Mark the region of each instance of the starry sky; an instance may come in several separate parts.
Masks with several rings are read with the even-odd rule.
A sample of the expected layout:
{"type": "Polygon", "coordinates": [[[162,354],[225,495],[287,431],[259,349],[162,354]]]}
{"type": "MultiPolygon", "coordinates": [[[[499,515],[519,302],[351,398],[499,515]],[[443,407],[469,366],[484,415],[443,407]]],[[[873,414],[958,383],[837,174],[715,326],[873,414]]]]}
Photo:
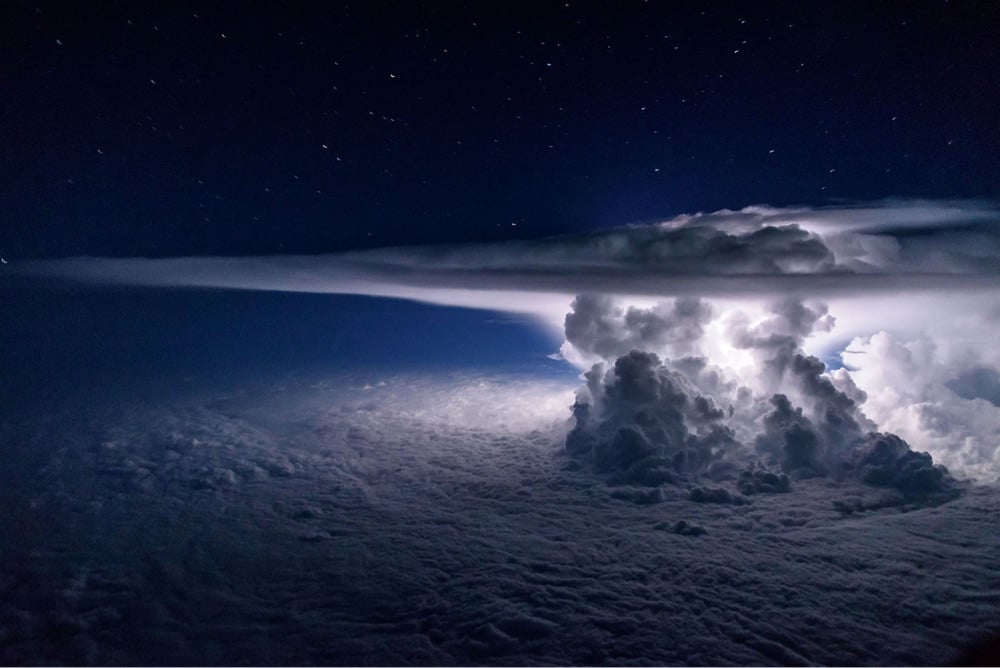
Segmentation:
{"type": "Polygon", "coordinates": [[[0,665],[955,665],[966,651],[1000,649],[1000,571],[997,567],[1000,466],[1000,47],[997,2],[485,2],[319,3],[28,2],[0,1],[0,625],[0,665]]]}
{"type": "Polygon", "coordinates": [[[501,3],[434,2],[303,5],[156,2],[101,4],[7,2],[0,5],[0,134],[4,148],[0,169],[0,256],[15,258],[321,253],[394,245],[532,238],[761,203],[780,206],[894,198],[993,198],[1000,192],[1000,89],[995,6],[987,2],[829,3],[536,3],[529,11],[501,3]]]}

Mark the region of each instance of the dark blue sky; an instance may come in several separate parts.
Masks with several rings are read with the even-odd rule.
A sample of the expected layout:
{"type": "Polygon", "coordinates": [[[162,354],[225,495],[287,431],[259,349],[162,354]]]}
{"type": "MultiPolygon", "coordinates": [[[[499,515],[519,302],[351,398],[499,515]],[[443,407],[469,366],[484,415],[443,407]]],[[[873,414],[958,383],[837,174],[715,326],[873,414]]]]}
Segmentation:
{"type": "Polygon", "coordinates": [[[547,358],[560,344],[528,318],[476,310],[443,307],[398,300],[354,296],[246,291],[114,288],[99,290],[71,284],[30,284],[31,289],[0,283],[5,324],[0,335],[0,406],[48,405],[55,394],[98,396],[112,387],[148,392],[152,384],[192,388],[214,383],[240,383],[293,373],[328,374],[346,370],[361,373],[363,378],[383,379],[403,370],[410,372],[472,370],[572,379],[577,373],[568,365],[547,358]]]}
{"type": "Polygon", "coordinates": [[[316,253],[385,245],[524,237],[616,225],[686,212],[761,203],[777,205],[900,197],[996,197],[1000,189],[1000,50],[994,33],[999,11],[990,2],[697,4],[693,3],[540,3],[530,11],[505,3],[360,3],[317,10],[312,5],[164,3],[115,4],[10,2],[0,5],[0,133],[4,158],[0,163],[0,255],[9,258],[109,255],[316,253]]]}

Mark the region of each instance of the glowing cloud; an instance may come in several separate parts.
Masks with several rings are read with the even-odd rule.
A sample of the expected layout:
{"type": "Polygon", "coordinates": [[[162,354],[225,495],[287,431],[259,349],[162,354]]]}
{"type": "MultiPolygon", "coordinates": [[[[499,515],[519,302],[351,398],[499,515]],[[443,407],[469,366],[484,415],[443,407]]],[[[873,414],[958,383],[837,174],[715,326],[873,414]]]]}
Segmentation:
{"type": "MultiPolygon", "coordinates": [[[[1000,315],[1000,210],[993,203],[909,201],[822,208],[774,208],[765,206],[681,216],[661,223],[532,240],[451,246],[394,248],[319,256],[144,258],[76,258],[9,262],[3,273],[110,284],[356,294],[405,298],[433,303],[529,314],[566,338],[559,354],[582,369],[590,369],[589,405],[604,417],[587,416],[605,443],[622,425],[611,388],[623,382],[616,370],[623,359],[677,390],[684,399],[675,431],[699,439],[717,439],[722,432],[695,428],[698,397],[725,413],[727,436],[792,471],[829,471],[852,460],[845,443],[859,447],[869,429],[891,429],[959,471],[985,479],[1000,476],[1000,409],[961,382],[974,371],[984,378],[1000,369],[1000,355],[991,344],[1000,315]],[[828,372],[822,362],[838,367],[842,355],[845,368],[828,372]],[[632,350],[656,356],[629,359],[632,350]],[[914,354],[920,345],[934,353],[914,354]]],[[[645,453],[647,435],[625,431],[623,446],[645,453]]],[[[892,444],[879,446],[882,453],[899,450],[892,444]]],[[[722,446],[706,446],[714,458],[722,446]]]]}
{"type": "Polygon", "coordinates": [[[394,248],[320,256],[206,257],[155,259],[78,258],[11,262],[7,272],[110,283],[384,295],[470,305],[467,291],[534,292],[572,294],[584,292],[665,296],[695,295],[708,296],[761,295],[792,292],[810,297],[921,290],[994,289],[1000,284],[1000,234],[998,209],[982,202],[885,204],[881,206],[813,209],[774,209],[758,207],[681,217],[660,224],[624,227],[584,234],[497,243],[450,246],[394,248]]]}

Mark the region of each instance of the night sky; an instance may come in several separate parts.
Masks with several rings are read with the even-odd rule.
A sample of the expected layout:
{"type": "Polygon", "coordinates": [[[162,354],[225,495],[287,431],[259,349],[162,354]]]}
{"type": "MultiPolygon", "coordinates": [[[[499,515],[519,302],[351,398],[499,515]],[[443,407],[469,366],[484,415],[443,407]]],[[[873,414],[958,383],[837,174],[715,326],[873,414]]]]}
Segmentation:
{"type": "Polygon", "coordinates": [[[0,252],[6,257],[315,253],[388,245],[534,237],[762,203],[779,206],[893,198],[990,198],[1000,192],[1000,73],[995,6],[986,2],[852,3],[630,3],[537,3],[528,9],[500,3],[359,3],[318,9],[311,6],[163,3],[4,3],[0,11],[0,69],[3,81],[0,252]]]}
{"type": "Polygon", "coordinates": [[[0,2],[0,665],[950,665],[975,658],[995,666],[1000,642],[1000,157],[1000,4],[992,2],[556,3],[182,3],[0,2]]]}

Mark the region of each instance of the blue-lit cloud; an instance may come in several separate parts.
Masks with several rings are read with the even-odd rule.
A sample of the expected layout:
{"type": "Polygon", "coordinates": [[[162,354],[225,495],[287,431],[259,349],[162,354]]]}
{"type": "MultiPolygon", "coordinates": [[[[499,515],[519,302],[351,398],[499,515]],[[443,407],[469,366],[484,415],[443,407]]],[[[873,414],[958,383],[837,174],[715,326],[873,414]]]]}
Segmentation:
{"type": "Polygon", "coordinates": [[[698,393],[735,412],[726,424],[743,447],[756,442],[777,465],[798,459],[767,442],[792,443],[784,432],[766,436],[767,426],[796,429],[822,471],[850,457],[836,448],[830,420],[839,415],[841,445],[855,443],[874,428],[895,432],[958,473],[991,480],[1000,477],[1000,408],[959,382],[974,370],[989,374],[1000,368],[1000,353],[990,346],[1000,315],[1000,210],[993,203],[905,201],[852,206],[777,208],[759,206],[679,217],[658,224],[627,226],[584,234],[487,244],[393,248],[320,256],[144,258],[74,258],[10,262],[4,273],[116,284],[358,294],[407,298],[435,303],[531,314],[566,337],[560,355],[583,370],[598,364],[612,365],[632,350],[658,355],[672,374],[700,359],[703,369],[682,373],[690,384],[716,383],[698,393]],[[767,420],[777,394],[805,412],[802,420],[767,420]],[[828,373],[814,356],[826,359],[842,357],[846,368],[828,373]]]}
{"type": "Polygon", "coordinates": [[[516,241],[454,246],[391,248],[323,256],[201,257],[155,259],[129,258],[76,258],[12,262],[8,271],[108,283],[413,296],[431,301],[461,299],[438,290],[527,291],[573,294],[588,292],[664,296],[686,295],[723,296],[794,292],[809,297],[907,290],[991,289],[1000,285],[1000,212],[994,205],[976,202],[912,202],[859,207],[777,209],[762,207],[685,216],[658,224],[616,228],[585,234],[516,241]]]}

